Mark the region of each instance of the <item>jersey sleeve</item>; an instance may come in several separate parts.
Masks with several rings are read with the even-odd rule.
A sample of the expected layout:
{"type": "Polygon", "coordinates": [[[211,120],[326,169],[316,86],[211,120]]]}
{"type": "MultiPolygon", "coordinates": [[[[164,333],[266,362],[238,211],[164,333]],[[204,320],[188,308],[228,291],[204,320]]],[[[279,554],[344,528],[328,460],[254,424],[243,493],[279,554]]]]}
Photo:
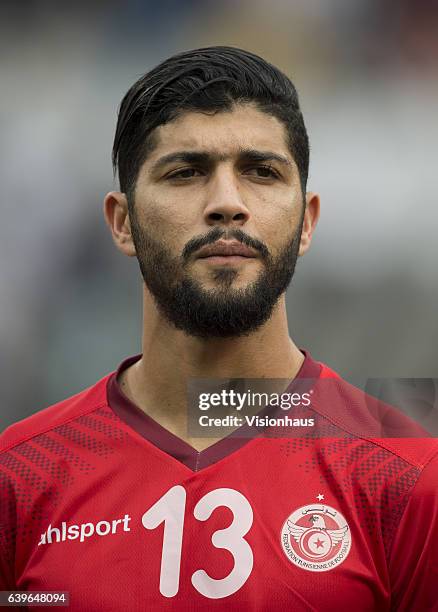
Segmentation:
{"type": "Polygon", "coordinates": [[[14,546],[16,533],[15,516],[15,496],[13,488],[0,462],[0,590],[12,590],[15,588],[14,565],[14,546]]]}
{"type": "Polygon", "coordinates": [[[2,546],[0,544],[0,591],[14,590],[15,587],[12,568],[8,560],[8,554],[4,551],[2,546]]]}
{"type": "Polygon", "coordinates": [[[398,612],[414,610],[438,611],[438,452],[433,457],[423,469],[411,493],[394,539],[389,560],[389,569],[392,586],[392,594],[391,609],[398,612]]]}

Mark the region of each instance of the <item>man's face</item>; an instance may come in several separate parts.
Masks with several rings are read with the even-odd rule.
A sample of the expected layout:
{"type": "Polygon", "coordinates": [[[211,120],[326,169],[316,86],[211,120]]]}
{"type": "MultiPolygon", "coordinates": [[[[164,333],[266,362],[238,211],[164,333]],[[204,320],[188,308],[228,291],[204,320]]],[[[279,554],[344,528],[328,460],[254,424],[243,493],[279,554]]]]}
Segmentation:
{"type": "Polygon", "coordinates": [[[140,169],[135,190],[135,201],[130,220],[136,253],[144,280],[160,311],[171,324],[191,335],[205,338],[242,336],[256,330],[268,320],[280,296],[286,289],[293,275],[299,248],[304,206],[297,167],[288,148],[286,129],[278,119],[259,110],[253,104],[235,105],[232,111],[215,113],[185,112],[176,119],[156,129],[157,144],[140,169]]]}

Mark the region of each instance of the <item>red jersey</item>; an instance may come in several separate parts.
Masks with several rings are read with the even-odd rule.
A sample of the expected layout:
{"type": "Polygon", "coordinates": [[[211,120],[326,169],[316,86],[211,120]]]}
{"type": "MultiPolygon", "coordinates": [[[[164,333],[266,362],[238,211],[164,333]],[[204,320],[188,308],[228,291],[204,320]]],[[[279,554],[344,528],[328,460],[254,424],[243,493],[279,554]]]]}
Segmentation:
{"type": "Polygon", "coordinates": [[[128,610],[333,611],[438,610],[438,441],[432,438],[383,438],[368,436],[365,422],[370,417],[358,391],[307,354],[297,378],[335,381],[329,395],[323,389],[305,411],[325,434],[258,435],[244,438],[232,435],[199,452],[160,426],[125,396],[118,383],[119,373],[142,356],[131,357],[93,386],[6,429],[0,438],[0,590],[69,591],[71,611],[115,611],[128,610]]]}

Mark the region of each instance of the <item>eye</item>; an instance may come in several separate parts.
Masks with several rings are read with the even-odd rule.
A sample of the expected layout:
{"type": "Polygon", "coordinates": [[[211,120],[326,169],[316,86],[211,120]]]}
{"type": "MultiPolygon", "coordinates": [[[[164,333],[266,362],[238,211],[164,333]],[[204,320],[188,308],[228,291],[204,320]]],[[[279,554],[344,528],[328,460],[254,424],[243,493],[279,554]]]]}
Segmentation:
{"type": "Polygon", "coordinates": [[[199,170],[195,168],[184,168],[179,170],[178,170],[167,175],[168,180],[169,179],[180,179],[187,180],[185,179],[195,178],[195,173],[199,173],[200,174],[199,170]]]}
{"type": "Polygon", "coordinates": [[[249,169],[246,173],[250,174],[258,178],[267,179],[274,178],[278,178],[278,173],[270,166],[259,165],[249,169]]]}

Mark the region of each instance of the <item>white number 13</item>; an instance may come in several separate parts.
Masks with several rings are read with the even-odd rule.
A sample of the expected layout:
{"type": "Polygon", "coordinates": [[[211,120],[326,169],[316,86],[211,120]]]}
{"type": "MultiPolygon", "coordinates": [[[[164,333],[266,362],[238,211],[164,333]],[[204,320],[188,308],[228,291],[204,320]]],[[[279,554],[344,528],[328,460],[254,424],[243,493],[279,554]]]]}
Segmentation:
{"type": "MultiPolygon", "coordinates": [[[[205,522],[217,507],[224,506],[230,509],[233,515],[233,520],[230,526],[224,529],[215,531],[212,536],[212,542],[215,547],[228,550],[234,557],[234,569],[223,579],[213,579],[202,569],[193,573],[191,581],[197,591],[208,598],[216,599],[228,596],[240,589],[249,577],[253,567],[253,554],[250,546],[244,537],[252,526],[253,512],[250,503],[240,492],[229,488],[219,488],[210,492],[200,499],[193,510],[195,518],[205,522]]],[[[164,522],[164,530],[160,576],[160,593],[167,597],[175,597],[179,588],[181,553],[186,497],[186,491],[182,486],[178,485],[173,487],[142,515],[142,523],[145,528],[154,529],[164,522]]]]}

